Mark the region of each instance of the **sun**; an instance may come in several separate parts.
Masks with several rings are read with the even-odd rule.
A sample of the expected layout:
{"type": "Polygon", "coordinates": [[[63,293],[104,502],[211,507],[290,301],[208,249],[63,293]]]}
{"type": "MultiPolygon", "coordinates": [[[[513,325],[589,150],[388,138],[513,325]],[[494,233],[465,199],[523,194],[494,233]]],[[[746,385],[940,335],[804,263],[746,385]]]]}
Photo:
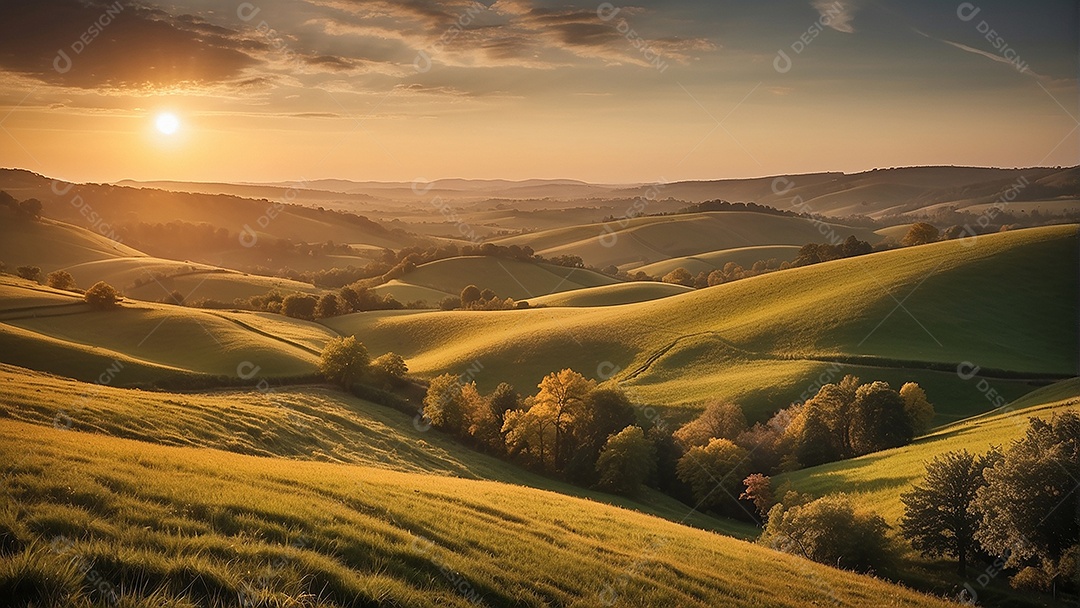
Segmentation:
{"type": "Polygon", "coordinates": [[[174,135],[179,129],[181,124],[179,119],[175,114],[168,112],[163,112],[156,117],[155,124],[157,130],[164,135],[174,135]]]}

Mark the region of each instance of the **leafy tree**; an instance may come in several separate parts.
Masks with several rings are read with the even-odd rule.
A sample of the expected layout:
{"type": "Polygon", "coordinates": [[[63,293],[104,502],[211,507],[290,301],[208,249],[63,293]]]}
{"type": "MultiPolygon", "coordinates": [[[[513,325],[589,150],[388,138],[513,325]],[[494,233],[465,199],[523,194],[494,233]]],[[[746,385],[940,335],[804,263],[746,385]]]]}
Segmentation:
{"type": "Polygon", "coordinates": [[[366,347],[354,336],[332,338],[321,352],[319,367],[320,373],[328,380],[341,385],[347,389],[351,387],[365,376],[369,368],[370,360],[366,347]]]}
{"type": "Polygon", "coordinates": [[[461,303],[461,299],[450,296],[440,301],[438,304],[440,310],[448,311],[453,310],[459,307],[461,303]]]}
{"type": "Polygon", "coordinates": [[[489,289],[485,289],[481,291],[480,300],[484,301],[488,301],[492,300],[496,298],[496,294],[493,290],[489,289]]]}
{"type": "Polygon", "coordinates": [[[775,496],[771,486],[771,478],[765,475],[759,473],[755,473],[748,476],[743,482],[746,490],[739,496],[740,500],[746,500],[752,502],[759,515],[766,517],[771,509],[776,503],[775,496]]]}
{"type": "Polygon", "coordinates": [[[850,443],[855,456],[904,445],[910,442],[914,435],[912,423],[905,411],[904,399],[886,383],[878,381],[859,387],[851,409],[850,443]]]}
{"type": "Polygon", "coordinates": [[[508,455],[521,457],[527,462],[548,470],[555,469],[553,446],[554,438],[554,421],[541,413],[531,405],[531,398],[525,402],[530,405],[529,409],[510,410],[506,412],[502,431],[505,437],[506,448],[508,455]]]}
{"type": "Polygon", "coordinates": [[[481,299],[481,293],[482,293],[478,287],[474,285],[467,285],[462,291],[460,295],[460,303],[461,307],[466,309],[481,299]]]}
{"type": "Polygon", "coordinates": [[[424,400],[423,414],[436,426],[454,434],[463,435],[468,431],[468,415],[462,393],[462,385],[459,378],[451,374],[443,374],[433,379],[430,384],[424,400]]]}
{"type": "Polygon", "coordinates": [[[836,449],[837,437],[835,431],[829,427],[824,409],[816,401],[812,400],[804,404],[794,427],[794,454],[800,465],[808,467],[838,460],[841,453],[836,449]]]}
{"type": "Polygon", "coordinates": [[[939,230],[934,226],[928,223],[920,222],[912,225],[901,241],[901,245],[905,246],[912,246],[925,244],[934,242],[939,239],[939,230]]]}
{"type": "Polygon", "coordinates": [[[574,443],[575,437],[574,426],[583,420],[587,414],[584,400],[595,387],[595,382],[586,379],[580,374],[570,369],[565,369],[559,372],[549,374],[538,384],[539,392],[535,397],[532,408],[537,410],[537,415],[549,419],[553,427],[553,440],[551,448],[556,468],[560,470],[576,447],[574,443]]]}
{"type": "Polygon", "coordinates": [[[595,457],[611,435],[634,425],[636,421],[635,410],[624,392],[616,388],[596,388],[588,393],[585,398],[584,416],[575,430],[575,434],[579,437],[583,450],[590,452],[590,456],[595,457]]]}
{"type": "Polygon", "coordinates": [[[663,276],[661,280],[666,283],[676,284],[690,287],[694,287],[694,277],[688,270],[682,267],[679,267],[663,276]]]}
{"type": "Polygon", "coordinates": [[[958,574],[965,574],[968,557],[978,548],[974,539],[981,520],[981,514],[976,511],[973,505],[977,490],[985,485],[983,470],[1002,458],[996,449],[981,457],[973,455],[965,449],[939,455],[927,464],[923,485],[915,485],[912,490],[901,495],[905,510],[900,526],[901,534],[911,541],[913,547],[927,557],[949,556],[958,559],[958,574]]]}
{"type": "Polygon", "coordinates": [[[683,426],[673,434],[685,449],[708,444],[711,439],[716,438],[734,439],[747,428],[746,418],[742,410],[738,405],[728,402],[714,402],[707,406],[703,412],[697,418],[683,426]]]}
{"type": "Polygon", "coordinates": [[[103,310],[115,307],[121,299],[120,294],[110,285],[100,280],[84,292],[84,301],[94,309],[103,310]]]}
{"type": "Polygon", "coordinates": [[[983,471],[986,484],[977,491],[974,507],[983,516],[975,537],[985,551],[995,555],[1009,555],[1007,565],[1017,567],[1029,564],[1041,567],[1052,580],[1067,580],[1076,573],[1076,558],[1080,553],[1080,507],[1076,479],[1080,479],[1080,416],[1075,411],[1053,416],[1050,422],[1031,417],[1024,437],[1017,441],[998,462],[983,471]]]}
{"type": "Polygon", "coordinates": [[[489,401],[493,416],[497,419],[500,426],[505,422],[504,418],[507,411],[518,410],[522,408],[522,401],[520,396],[514,389],[512,385],[504,382],[499,384],[490,396],[489,401]]]}
{"type": "Polygon", "coordinates": [[[318,301],[313,295],[296,293],[285,296],[281,305],[281,314],[292,318],[296,318],[304,320],[314,320],[315,309],[318,301]]]}
{"type": "Polygon", "coordinates": [[[716,507],[728,513],[737,513],[737,497],[742,494],[743,487],[742,482],[749,474],[747,456],[747,451],[727,439],[711,439],[706,446],[693,447],[679,460],[676,471],[679,479],[690,486],[695,502],[704,507],[716,507]]]}
{"type": "Polygon", "coordinates": [[[916,436],[923,434],[929,429],[935,416],[934,406],[928,401],[924,390],[917,383],[908,382],[901,387],[899,394],[904,400],[904,408],[911,423],[916,436]]]}
{"type": "Polygon", "coordinates": [[[787,507],[779,503],[770,510],[767,524],[759,542],[784,552],[802,556],[817,562],[859,572],[875,571],[880,572],[891,567],[892,552],[887,534],[888,526],[881,516],[856,510],[850,497],[844,494],[833,494],[799,505],[787,507]]]}
{"type": "Polygon", "coordinates": [[[329,318],[337,316],[343,312],[338,297],[332,293],[327,293],[319,298],[314,310],[314,317],[320,319],[325,318],[329,318]]]}
{"type": "Polygon", "coordinates": [[[63,270],[59,270],[49,273],[46,277],[46,284],[50,287],[63,290],[76,290],[76,283],[71,274],[63,270]]]}
{"type": "Polygon", "coordinates": [[[371,363],[371,369],[382,378],[387,385],[394,386],[400,386],[408,372],[408,368],[403,358],[399,355],[393,352],[389,352],[374,359],[371,363]]]}
{"type": "Polygon", "coordinates": [[[479,445],[501,451],[504,446],[503,438],[501,434],[501,423],[492,411],[489,397],[485,397],[478,390],[474,381],[461,386],[461,394],[462,404],[465,411],[466,428],[468,435],[474,439],[479,445]]]}
{"type": "Polygon", "coordinates": [[[36,282],[40,280],[41,274],[41,269],[36,266],[24,265],[16,268],[16,273],[19,277],[27,280],[36,282]]]}
{"type": "Polygon", "coordinates": [[[641,428],[637,426],[627,426],[625,429],[609,437],[602,448],[596,463],[596,469],[599,476],[599,487],[605,490],[624,495],[635,495],[648,477],[652,474],[656,467],[654,446],[646,438],[641,428]]]}

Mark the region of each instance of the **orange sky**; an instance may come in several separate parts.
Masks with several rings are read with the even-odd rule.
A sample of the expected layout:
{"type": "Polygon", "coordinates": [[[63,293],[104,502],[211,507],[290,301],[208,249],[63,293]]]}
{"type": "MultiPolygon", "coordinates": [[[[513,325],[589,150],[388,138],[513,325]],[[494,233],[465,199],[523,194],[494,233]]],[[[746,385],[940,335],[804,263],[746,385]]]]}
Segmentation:
{"type": "Polygon", "coordinates": [[[955,6],[938,3],[764,2],[757,8],[725,3],[704,8],[689,2],[570,7],[534,1],[408,3],[325,0],[222,4],[197,1],[151,9],[104,2],[85,6],[65,0],[46,0],[15,8],[0,32],[0,164],[78,181],[112,181],[126,178],[207,181],[271,181],[335,177],[363,180],[411,180],[418,177],[574,178],[597,182],[648,182],[928,164],[1019,166],[1080,164],[1077,94],[1075,2],[1047,2],[1041,14],[986,2],[970,20],[955,6]],[[175,113],[182,126],[171,136],[154,129],[161,112],[175,113]]]}

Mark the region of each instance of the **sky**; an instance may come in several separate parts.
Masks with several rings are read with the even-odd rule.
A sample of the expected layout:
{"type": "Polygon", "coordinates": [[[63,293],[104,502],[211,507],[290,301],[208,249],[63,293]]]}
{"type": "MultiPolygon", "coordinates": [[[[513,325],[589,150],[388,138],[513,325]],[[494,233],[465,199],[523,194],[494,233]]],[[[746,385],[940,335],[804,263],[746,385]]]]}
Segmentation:
{"type": "Polygon", "coordinates": [[[75,181],[157,180],[271,182],[334,178],[387,181],[446,178],[566,178],[601,183],[647,183],[920,165],[1031,166],[1080,164],[1078,69],[1080,9],[1074,0],[954,2],[950,0],[819,0],[568,2],[537,0],[402,0],[195,0],[179,2],[111,0],[4,0],[0,47],[0,164],[75,181]]]}

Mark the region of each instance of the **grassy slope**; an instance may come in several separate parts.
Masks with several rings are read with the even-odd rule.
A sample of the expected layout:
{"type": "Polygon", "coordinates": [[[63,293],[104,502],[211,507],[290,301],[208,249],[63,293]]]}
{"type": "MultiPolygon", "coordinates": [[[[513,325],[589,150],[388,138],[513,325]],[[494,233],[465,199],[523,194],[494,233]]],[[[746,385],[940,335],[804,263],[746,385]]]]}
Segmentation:
{"type": "MultiPolygon", "coordinates": [[[[69,567],[73,554],[91,561],[97,576],[122,590],[170,588],[163,596],[183,594],[235,600],[240,592],[276,602],[296,601],[304,593],[315,593],[325,605],[470,606],[460,589],[492,605],[595,605],[614,591],[622,605],[802,606],[830,601],[863,606],[929,606],[946,604],[872,579],[830,569],[742,542],[596,502],[501,483],[397,472],[367,467],[253,457],[200,448],[176,448],[2,420],[0,456],[7,464],[6,501],[0,522],[18,537],[15,555],[0,557],[0,585],[21,574],[40,579],[51,573],[48,587],[68,587],[76,596],[90,585],[69,567]],[[62,556],[49,553],[49,542],[61,536],[74,542],[62,556]]],[[[54,605],[73,604],[69,596],[54,605]]]]}
{"type": "Polygon", "coordinates": [[[587,307],[610,306],[649,301],[690,292],[692,288],[666,283],[643,281],[600,286],[553,294],[528,300],[531,305],[541,305],[559,307],[587,307]]]}
{"type": "MultiPolygon", "coordinates": [[[[732,211],[674,215],[638,217],[625,221],[625,228],[616,223],[580,225],[505,238],[494,242],[503,245],[528,245],[542,255],[549,256],[572,254],[581,256],[587,263],[601,268],[609,264],[654,263],[673,257],[690,256],[724,249],[768,245],[803,245],[809,242],[820,242],[825,239],[817,224],[806,219],[749,212],[732,211]]],[[[842,239],[852,234],[874,243],[881,239],[868,230],[838,225],[828,225],[842,239]]]]}
{"type": "MultiPolygon", "coordinates": [[[[840,369],[835,377],[852,370],[868,381],[879,376],[896,381],[911,379],[938,386],[929,396],[954,417],[986,410],[986,400],[955,375],[918,368],[930,361],[947,366],[971,360],[986,368],[1028,373],[1075,374],[1077,363],[1077,242],[1075,225],[989,235],[970,242],[954,241],[892,251],[780,272],[645,303],[590,309],[545,309],[483,313],[359,314],[328,320],[325,324],[342,333],[355,333],[376,352],[392,350],[407,357],[411,369],[422,374],[462,373],[477,360],[484,366],[475,381],[489,389],[502,380],[530,388],[547,372],[569,366],[593,377],[614,365],[621,369],[616,377],[643,401],[668,405],[699,403],[710,398],[734,398],[758,413],[793,400],[832,366],[826,359],[856,355],[911,361],[913,368],[896,371],[896,363],[880,362],[887,368],[840,369]],[[685,370],[694,369],[694,382],[686,381],[685,370]],[[918,323],[896,304],[900,300],[918,323]]],[[[1031,388],[1002,380],[1003,392],[1011,398],[1031,388]]]]}
{"type": "MultiPolygon", "coordinates": [[[[1040,389],[1002,408],[940,429],[908,446],[802,470],[780,476],[773,480],[776,488],[789,483],[792,489],[818,496],[836,492],[847,492],[866,508],[883,516],[891,526],[896,526],[903,513],[900,495],[922,480],[927,462],[936,456],[951,451],[965,449],[973,453],[983,453],[992,446],[1008,447],[1011,442],[1023,436],[1029,417],[1047,418],[1065,411],[1080,411],[1080,379],[1074,378],[1040,389]]],[[[955,564],[921,558],[905,541],[899,541],[908,562],[911,577],[932,588],[947,589],[965,582],[954,576],[955,564]]],[[[1010,591],[1003,585],[996,585],[996,593],[1008,595],[1010,591]]],[[[980,391],[973,380],[970,390],[980,391]]],[[[991,388],[998,388],[994,382],[990,381],[991,388]]]]}
{"type": "Polygon", "coordinates": [[[730,261],[749,269],[759,260],[793,261],[798,255],[799,247],[792,245],[779,245],[777,246],[757,246],[726,249],[704,253],[692,256],[678,257],[631,269],[634,272],[641,271],[651,276],[662,276],[680,267],[684,268],[695,275],[701,272],[708,273],[717,269],[721,269],[730,261]]]}
{"type": "Polygon", "coordinates": [[[296,292],[319,293],[323,292],[309,284],[283,279],[251,275],[210,265],[151,257],[141,252],[76,225],[46,219],[36,222],[14,221],[0,223],[0,258],[12,272],[16,266],[32,265],[40,267],[44,274],[56,270],[67,270],[74,278],[78,286],[84,289],[99,281],[105,281],[132,298],[158,301],[176,289],[191,299],[207,298],[230,302],[235,299],[259,295],[275,289],[287,293],[296,292]],[[137,287],[133,284],[140,279],[145,285],[137,287]],[[155,274],[165,277],[155,279],[155,274]]]}
{"type": "MultiPolygon", "coordinates": [[[[320,325],[280,317],[250,313],[227,313],[145,303],[128,304],[112,311],[92,311],[81,307],[69,314],[47,316],[50,307],[4,315],[0,330],[0,351],[3,362],[91,381],[117,360],[125,367],[114,380],[120,384],[143,383],[182,372],[236,376],[238,364],[247,361],[259,366],[261,375],[269,377],[306,375],[314,372],[319,348],[334,334],[320,325]]],[[[16,279],[0,277],[6,292],[24,291],[36,295],[37,290],[20,287],[16,279]]]]}
{"type": "Polygon", "coordinates": [[[472,256],[462,256],[423,264],[403,277],[403,282],[449,294],[459,294],[466,286],[473,284],[482,289],[491,289],[501,298],[509,297],[519,300],[582,288],[617,283],[616,279],[592,271],[488,257],[472,256]]]}

